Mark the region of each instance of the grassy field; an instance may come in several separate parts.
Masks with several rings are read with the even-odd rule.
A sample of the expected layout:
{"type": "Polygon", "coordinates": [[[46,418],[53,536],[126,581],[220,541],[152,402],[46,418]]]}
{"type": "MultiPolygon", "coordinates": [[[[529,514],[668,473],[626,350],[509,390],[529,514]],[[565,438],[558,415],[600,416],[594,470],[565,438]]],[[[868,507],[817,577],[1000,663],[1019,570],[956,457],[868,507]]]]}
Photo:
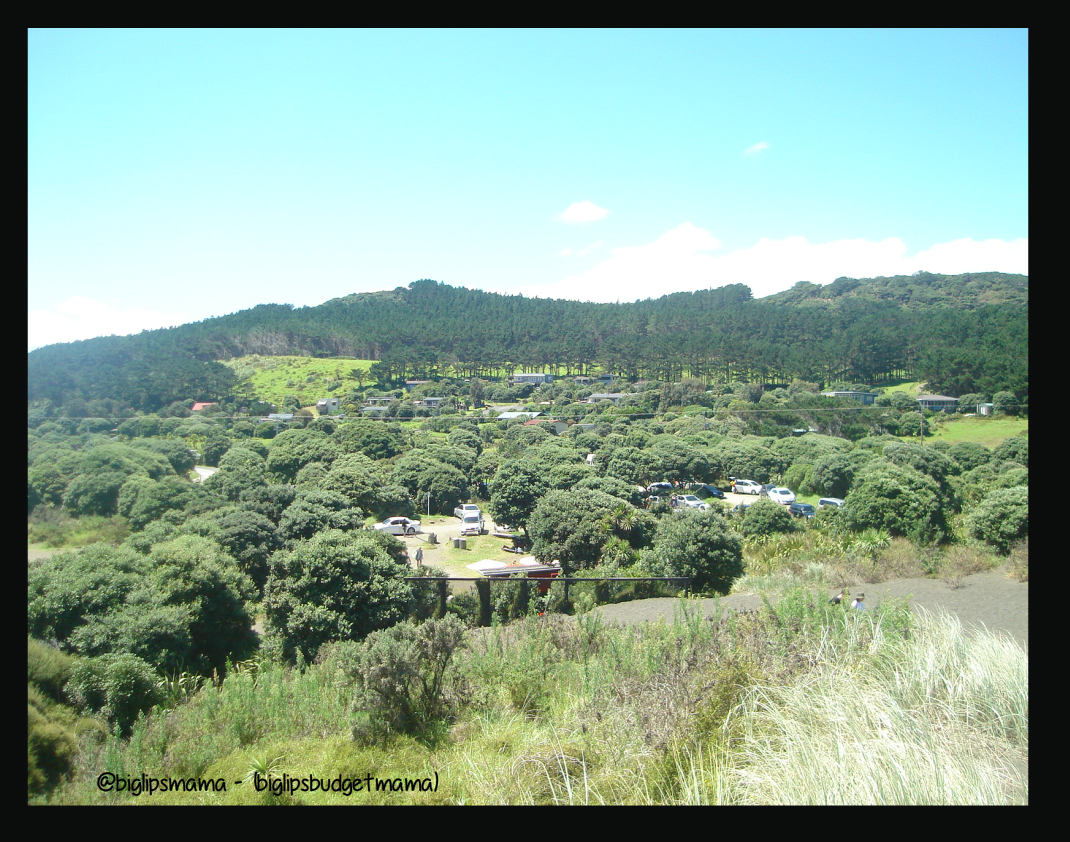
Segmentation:
{"type": "Polygon", "coordinates": [[[300,399],[302,406],[312,406],[321,398],[345,395],[354,390],[373,384],[367,373],[374,361],[342,358],[323,359],[310,357],[285,356],[273,357],[253,355],[224,362],[240,378],[248,383],[250,390],[261,400],[279,405],[286,395],[294,395],[300,399]],[[332,390],[327,387],[337,381],[339,386],[332,390]]]}
{"type": "Polygon", "coordinates": [[[940,420],[938,431],[925,441],[929,442],[944,441],[950,444],[961,442],[976,442],[991,448],[997,445],[1005,439],[1028,431],[1028,419],[1014,416],[980,417],[969,417],[955,416],[945,422],[940,420]]]}

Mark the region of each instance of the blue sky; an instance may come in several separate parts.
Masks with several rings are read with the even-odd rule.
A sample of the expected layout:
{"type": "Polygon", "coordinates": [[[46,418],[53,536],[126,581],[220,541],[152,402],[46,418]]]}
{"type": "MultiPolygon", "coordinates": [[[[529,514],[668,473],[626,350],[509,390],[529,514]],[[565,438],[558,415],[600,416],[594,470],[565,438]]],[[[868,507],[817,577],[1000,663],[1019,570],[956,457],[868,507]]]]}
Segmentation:
{"type": "Polygon", "coordinates": [[[804,280],[826,285],[837,278],[932,272],[1002,271],[1028,273],[1027,188],[1027,30],[55,30],[28,32],[28,347],[193,322],[266,303],[313,305],[356,292],[390,289],[424,278],[495,292],[600,301],[629,301],[743,282],[760,298],[804,280]]]}

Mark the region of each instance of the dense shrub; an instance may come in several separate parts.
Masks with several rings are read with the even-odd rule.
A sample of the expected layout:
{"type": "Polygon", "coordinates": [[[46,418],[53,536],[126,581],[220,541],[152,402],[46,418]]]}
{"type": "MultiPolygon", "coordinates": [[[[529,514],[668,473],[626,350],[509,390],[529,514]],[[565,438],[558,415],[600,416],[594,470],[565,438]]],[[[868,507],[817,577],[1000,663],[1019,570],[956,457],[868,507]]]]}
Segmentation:
{"type": "Polygon", "coordinates": [[[761,498],[745,509],[745,513],[742,522],[739,527],[740,532],[746,537],[757,537],[779,533],[794,532],[797,526],[785,506],[767,498],[761,498]]]}
{"type": "Polygon", "coordinates": [[[408,615],[412,605],[412,587],[405,580],[411,569],[389,555],[369,532],[344,533],[338,530],[327,530],[310,539],[298,541],[292,550],[277,552],[272,558],[263,603],[267,617],[267,645],[272,654],[293,663],[299,656],[306,662],[311,661],[325,642],[346,640],[361,640],[373,631],[395,624],[408,615]]]}
{"type": "Polygon", "coordinates": [[[151,666],[136,655],[125,653],[86,659],[73,668],[69,684],[71,695],[78,706],[88,711],[104,716],[117,733],[126,735],[140,713],[149,710],[161,701],[158,679],[151,666]]]}
{"type": "Polygon", "coordinates": [[[950,532],[947,522],[947,499],[934,479],[909,467],[901,467],[882,459],[878,462],[870,463],[853,485],[842,509],[841,521],[846,528],[856,531],[871,529],[885,530],[891,534],[905,536],[919,542],[943,541],[950,532]]]}
{"type": "Polygon", "coordinates": [[[992,546],[1000,553],[1007,554],[1014,543],[1028,536],[1028,486],[1020,486],[1012,488],[1001,488],[990,493],[967,515],[965,522],[970,534],[992,546]]]}
{"type": "Polygon", "coordinates": [[[694,592],[712,591],[727,593],[735,579],[743,574],[742,538],[719,512],[694,510],[661,518],[656,529],[653,548],[647,555],[649,569],[654,576],[691,576],[691,587],[694,592]]]}
{"type": "Polygon", "coordinates": [[[355,684],[354,708],[367,713],[374,731],[391,731],[403,733],[420,733],[458,709],[459,698],[455,671],[451,669],[454,653],[465,644],[466,626],[454,616],[448,616],[416,625],[408,621],[371,634],[358,646],[349,644],[327,652],[326,663],[338,669],[355,684]]]}

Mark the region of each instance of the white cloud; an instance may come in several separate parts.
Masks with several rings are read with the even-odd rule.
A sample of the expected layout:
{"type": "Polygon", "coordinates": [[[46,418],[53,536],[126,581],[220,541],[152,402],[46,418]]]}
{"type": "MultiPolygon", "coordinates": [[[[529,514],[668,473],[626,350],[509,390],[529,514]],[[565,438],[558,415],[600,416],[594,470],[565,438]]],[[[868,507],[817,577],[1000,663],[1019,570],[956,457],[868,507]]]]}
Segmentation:
{"type": "Polygon", "coordinates": [[[124,335],[183,324],[190,320],[146,309],[118,309],[110,305],[79,296],[55,304],[53,310],[35,310],[28,313],[28,350],[51,344],[74,341],[109,335],[124,335]]]}
{"type": "Polygon", "coordinates": [[[751,146],[744,150],[743,155],[750,157],[756,155],[770,147],[769,142],[761,141],[751,146]]]}
{"type": "Polygon", "coordinates": [[[609,212],[609,211],[594,204],[587,200],[572,204],[561,213],[558,218],[566,222],[589,222],[604,218],[609,212]]]}
{"type": "Polygon", "coordinates": [[[842,276],[861,278],[910,274],[919,270],[948,274],[988,271],[1028,274],[1028,240],[960,240],[936,245],[908,257],[906,244],[900,238],[887,238],[878,242],[855,239],[812,244],[802,235],[774,241],[764,237],[752,246],[718,256],[705,253],[720,248],[720,242],[708,232],[686,222],[646,245],[613,249],[612,256],[588,270],[551,283],[520,289],[525,295],[606,302],[654,298],[673,292],[711,288],[738,283],[748,285],[756,299],[784,290],[803,280],[825,285],[842,276]]]}

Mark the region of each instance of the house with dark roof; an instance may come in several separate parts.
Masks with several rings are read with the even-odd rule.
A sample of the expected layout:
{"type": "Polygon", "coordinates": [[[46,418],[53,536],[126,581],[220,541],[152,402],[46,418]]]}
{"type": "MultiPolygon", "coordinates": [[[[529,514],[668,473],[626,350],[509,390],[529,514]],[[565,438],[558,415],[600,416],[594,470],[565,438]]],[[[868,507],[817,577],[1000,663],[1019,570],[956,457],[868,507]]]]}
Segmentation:
{"type": "Polygon", "coordinates": [[[939,395],[918,395],[917,400],[922,408],[934,411],[954,412],[957,408],[958,398],[939,395]]]}

